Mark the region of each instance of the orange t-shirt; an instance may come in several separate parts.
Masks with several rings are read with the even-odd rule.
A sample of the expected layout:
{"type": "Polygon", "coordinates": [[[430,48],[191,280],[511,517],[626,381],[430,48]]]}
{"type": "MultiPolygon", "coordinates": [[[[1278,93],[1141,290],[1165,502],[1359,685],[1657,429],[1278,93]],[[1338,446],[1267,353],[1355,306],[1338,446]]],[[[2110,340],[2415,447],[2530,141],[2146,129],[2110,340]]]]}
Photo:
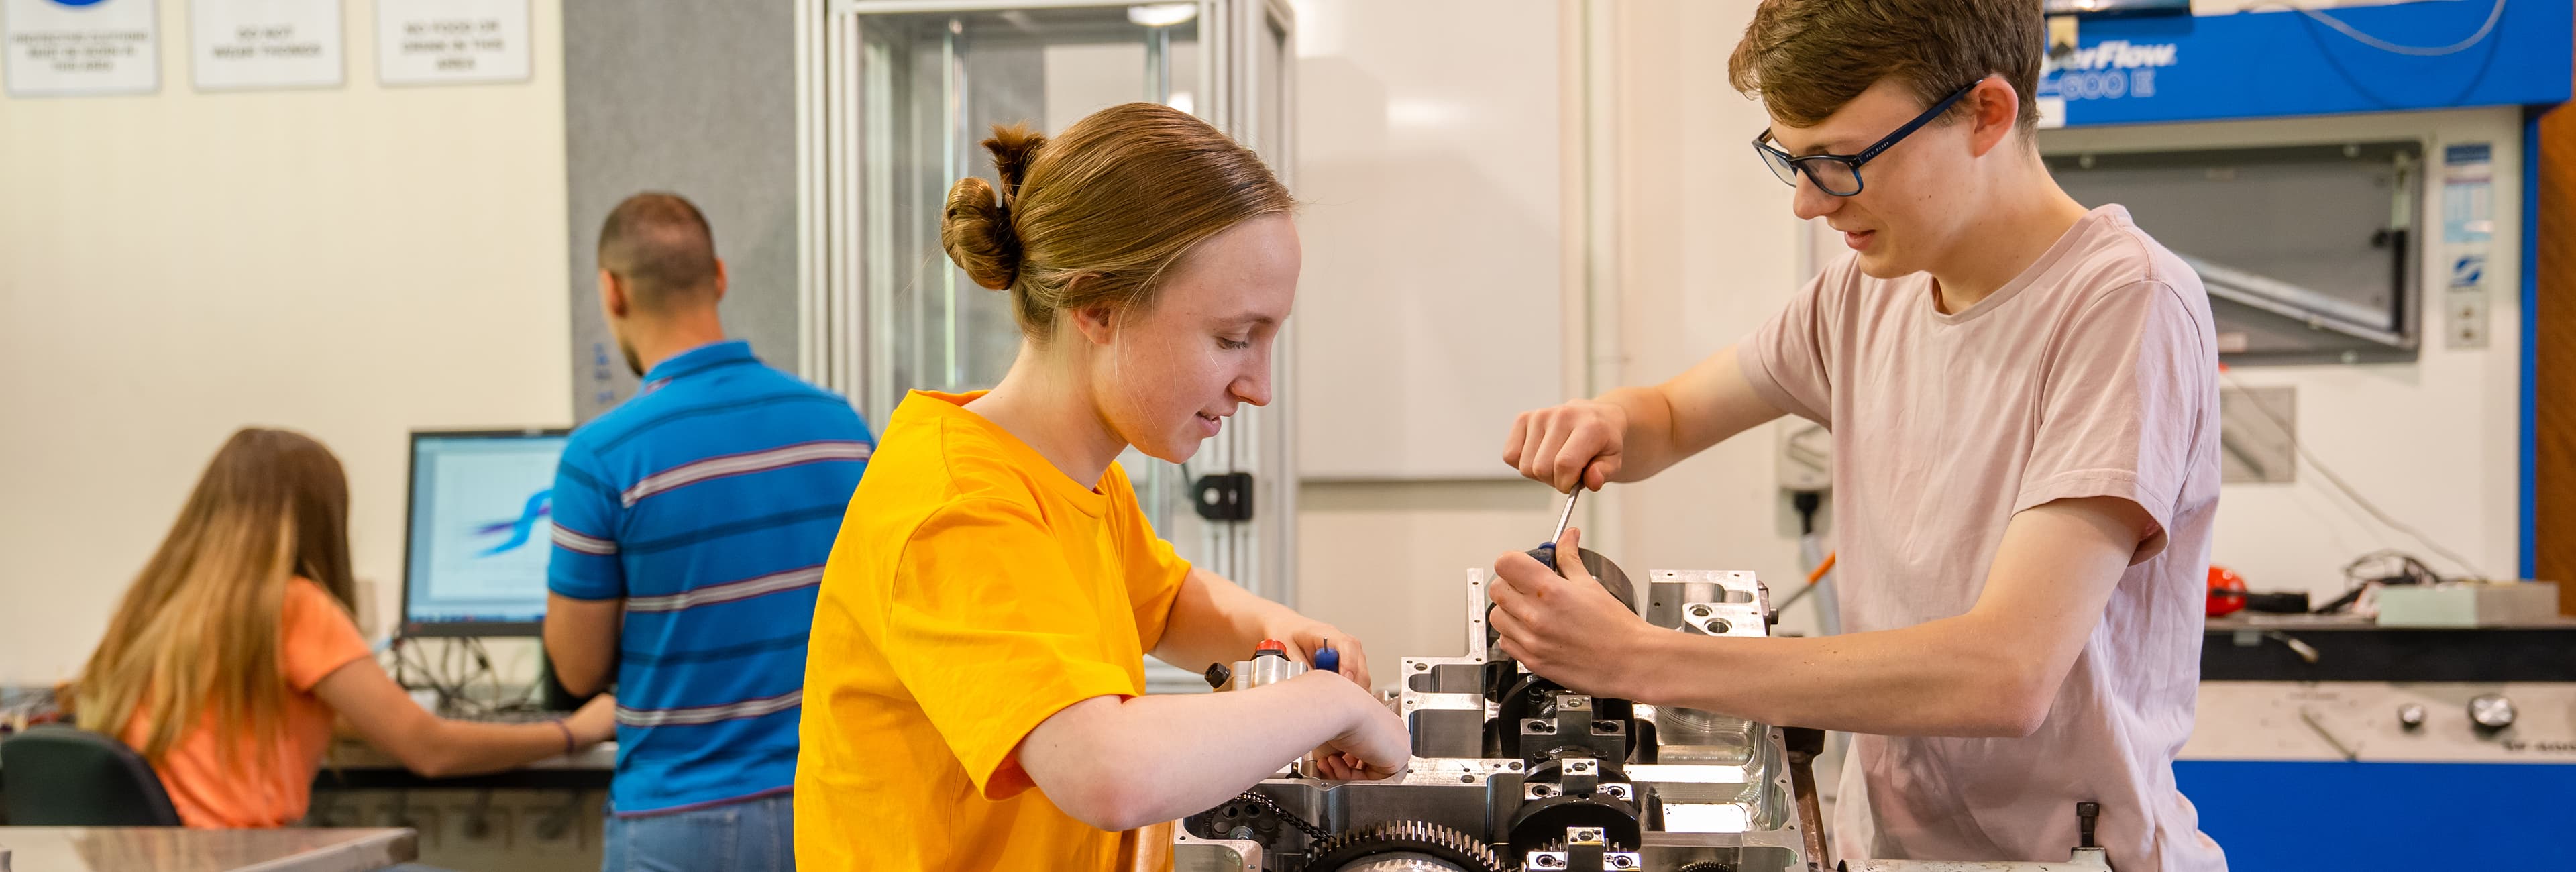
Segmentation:
{"type": "MultiPolygon", "coordinates": [[[[321,585],[303,578],[293,578],[288,586],[281,623],[281,668],[289,689],[281,722],[285,741],[275,748],[259,749],[246,744],[238,758],[256,770],[245,774],[226,767],[212,728],[217,716],[211,709],[201,714],[198,726],[183,733],[155,768],[185,826],[202,829],[283,827],[302,818],[309,803],[311,785],[331,740],[333,711],[311,692],[314,685],[338,669],[371,653],[350,615],[321,585]]],[[[124,742],[139,748],[149,736],[149,711],[138,710],[122,732],[124,742]]]]}
{"type": "Polygon", "coordinates": [[[1113,463],[1096,485],[1071,479],[1018,438],[961,406],[975,397],[915,392],[895,410],[870,468],[852,498],[824,576],[809,645],[796,794],[797,866],[812,872],[867,870],[1110,870],[1120,857],[1122,835],[1095,829],[1054,806],[1018,762],[1018,746],[1033,728],[1070,704],[1098,696],[1132,697],[1144,693],[1143,652],[1155,646],[1189,566],[1152,530],[1123,471],[1113,463]]]}

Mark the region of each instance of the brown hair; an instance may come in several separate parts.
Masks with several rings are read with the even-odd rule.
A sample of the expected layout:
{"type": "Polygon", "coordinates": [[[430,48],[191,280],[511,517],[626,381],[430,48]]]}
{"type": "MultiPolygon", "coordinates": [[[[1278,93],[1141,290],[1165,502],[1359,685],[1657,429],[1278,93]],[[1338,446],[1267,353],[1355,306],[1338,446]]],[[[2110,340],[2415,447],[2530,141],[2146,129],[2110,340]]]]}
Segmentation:
{"type": "Polygon", "coordinates": [[[711,229],[703,215],[689,200],[672,193],[644,192],[630,196],[613,209],[602,226],[597,253],[598,265],[624,281],[637,308],[657,314],[671,310],[676,305],[704,296],[716,275],[716,258],[711,229]]]}
{"type": "Polygon", "coordinates": [[[1808,127],[1820,123],[1880,79],[1898,76],[1927,108],[1968,83],[2002,74],[2019,96],[2019,126],[2033,130],[2039,114],[2035,97],[2046,36],[2041,4],[2032,0],[1763,0],[1729,62],[1729,82],[1740,92],[1761,98],[1772,116],[1792,126],[1808,127]]]}
{"type": "Polygon", "coordinates": [[[243,739],[264,748],[280,740],[286,688],[281,662],[282,615],[289,578],[300,576],[318,583],[347,609],[354,601],[347,532],[348,489],[341,465],[325,447],[309,437],[283,430],[247,428],[235,433],[213,457],[165,538],[123,598],[105,635],[76,684],[74,709],[81,727],[119,737],[138,712],[151,719],[140,752],[156,762],[210,710],[221,755],[237,768],[243,739]]]}
{"type": "Polygon", "coordinates": [[[1152,306],[1161,275],[1198,243],[1250,218],[1291,211],[1295,201],[1257,155],[1196,117],[1160,104],[1138,102],[1107,108],[1080,120],[1054,138],[1041,136],[1025,125],[995,125],[993,137],[981,143],[992,152],[1000,189],[978,177],[961,178],[950,188],[940,238],[951,259],[982,287],[1009,291],[1017,320],[1026,336],[1046,340],[1059,312],[1103,306],[1136,312],[1152,306]]]}

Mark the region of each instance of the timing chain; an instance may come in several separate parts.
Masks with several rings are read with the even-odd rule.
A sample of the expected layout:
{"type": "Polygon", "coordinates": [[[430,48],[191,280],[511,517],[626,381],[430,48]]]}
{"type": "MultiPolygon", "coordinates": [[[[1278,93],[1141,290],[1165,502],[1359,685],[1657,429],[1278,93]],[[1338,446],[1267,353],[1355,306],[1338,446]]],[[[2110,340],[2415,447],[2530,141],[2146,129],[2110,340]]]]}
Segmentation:
{"type": "Polygon", "coordinates": [[[1246,790],[1237,799],[1248,800],[1267,809],[1304,833],[1312,840],[1319,842],[1329,837],[1329,832],[1291,812],[1269,796],[1256,791],[1246,790]]]}

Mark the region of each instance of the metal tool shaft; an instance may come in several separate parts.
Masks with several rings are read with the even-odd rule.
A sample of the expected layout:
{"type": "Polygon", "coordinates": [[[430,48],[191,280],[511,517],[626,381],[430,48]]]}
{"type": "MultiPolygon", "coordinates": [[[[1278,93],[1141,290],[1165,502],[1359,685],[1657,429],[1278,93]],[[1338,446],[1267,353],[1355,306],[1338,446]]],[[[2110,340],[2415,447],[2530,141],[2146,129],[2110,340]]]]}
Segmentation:
{"type": "Polygon", "coordinates": [[[1562,541],[1566,531],[1569,527],[1572,516],[1580,496],[1585,489],[1579,483],[1569,493],[1560,521],[1554,536],[1549,539],[1551,543],[1562,541]]]}

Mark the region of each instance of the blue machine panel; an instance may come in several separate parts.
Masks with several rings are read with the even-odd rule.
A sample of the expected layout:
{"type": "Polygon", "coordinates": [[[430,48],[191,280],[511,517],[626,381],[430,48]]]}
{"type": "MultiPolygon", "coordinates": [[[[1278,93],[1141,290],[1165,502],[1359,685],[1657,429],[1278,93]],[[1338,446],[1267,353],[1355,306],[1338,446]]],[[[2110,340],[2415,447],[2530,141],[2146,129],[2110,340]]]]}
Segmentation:
{"type": "Polygon", "coordinates": [[[2231,869],[2271,872],[2344,872],[2365,869],[2576,869],[2576,840],[2569,837],[2571,821],[2576,821],[2576,764],[2521,764],[2226,761],[2183,760],[2174,765],[2178,786],[2198,809],[2200,828],[2225,849],[2231,869]]]}
{"type": "MultiPolygon", "coordinates": [[[[2052,63],[2040,86],[2041,98],[2063,97],[2068,126],[2233,119],[2563,102],[2570,96],[2571,10],[2570,0],[2505,0],[2499,17],[2483,39],[2452,54],[2425,57],[2375,48],[2297,11],[2248,12],[2226,15],[2087,18],[2079,25],[2076,50],[2052,63]]],[[[2367,35],[2398,45],[2440,48],[2469,38],[2485,25],[2498,0],[2459,0],[2333,9],[2330,15],[2367,35]]]]}

